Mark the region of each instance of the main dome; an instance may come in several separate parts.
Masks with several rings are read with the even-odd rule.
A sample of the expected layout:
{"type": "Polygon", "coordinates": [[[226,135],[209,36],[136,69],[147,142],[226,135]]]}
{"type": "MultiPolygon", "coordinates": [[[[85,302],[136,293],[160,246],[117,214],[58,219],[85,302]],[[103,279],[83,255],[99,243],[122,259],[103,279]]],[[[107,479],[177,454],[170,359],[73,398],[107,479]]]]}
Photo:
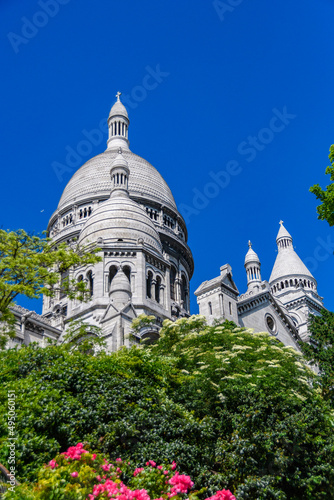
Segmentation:
{"type": "MultiPolygon", "coordinates": [[[[91,198],[102,197],[108,198],[110,194],[110,172],[111,166],[118,153],[117,150],[107,149],[105,152],[94,157],[88,161],[77,171],[73,175],[64,190],[58,205],[58,209],[61,209],[68,204],[75,203],[91,198]]],[[[150,199],[177,211],[176,203],[169,187],[166,182],[156,169],[148,162],[139,156],[128,150],[123,150],[123,155],[127,162],[130,171],[129,182],[129,193],[131,198],[137,198],[150,199]]]]}

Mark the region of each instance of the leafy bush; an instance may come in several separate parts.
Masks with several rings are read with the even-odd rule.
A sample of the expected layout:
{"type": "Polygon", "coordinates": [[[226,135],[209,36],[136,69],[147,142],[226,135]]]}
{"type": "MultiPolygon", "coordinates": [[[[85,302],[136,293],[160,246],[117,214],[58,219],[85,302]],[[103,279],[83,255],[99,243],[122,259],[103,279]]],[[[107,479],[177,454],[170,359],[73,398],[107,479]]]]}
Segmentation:
{"type": "Polygon", "coordinates": [[[0,433],[0,462],[5,464],[8,453],[6,418],[7,390],[16,390],[17,476],[23,480],[36,480],[37,470],[57,453],[80,441],[85,441],[94,449],[113,457],[120,456],[142,468],[152,456],[159,463],[170,463],[175,459],[183,472],[191,476],[197,489],[208,487],[207,494],[226,488],[232,491],[238,499],[334,499],[333,414],[315,387],[316,376],[304,363],[302,358],[294,349],[285,347],[268,334],[254,334],[226,323],[209,327],[200,315],[174,322],[165,321],[159,341],[151,346],[134,346],[109,355],[102,353],[92,357],[78,351],[69,353],[64,346],[41,349],[35,346],[0,353],[1,388],[0,433]]]}
{"type": "MultiPolygon", "coordinates": [[[[200,491],[191,491],[194,485],[189,476],[182,474],[175,470],[178,465],[174,462],[170,465],[158,465],[153,460],[149,460],[144,467],[134,469],[130,462],[118,458],[114,461],[108,460],[101,455],[85,450],[82,443],[78,443],[75,447],[71,447],[65,452],[58,455],[39,471],[37,484],[14,487],[4,495],[4,499],[21,500],[86,500],[90,500],[106,498],[120,498],[120,500],[167,500],[171,498],[175,500],[180,500],[186,497],[190,500],[198,500],[198,494],[204,493],[205,487],[200,491]]],[[[222,490],[206,500],[236,500],[230,491],[222,490]]]]}

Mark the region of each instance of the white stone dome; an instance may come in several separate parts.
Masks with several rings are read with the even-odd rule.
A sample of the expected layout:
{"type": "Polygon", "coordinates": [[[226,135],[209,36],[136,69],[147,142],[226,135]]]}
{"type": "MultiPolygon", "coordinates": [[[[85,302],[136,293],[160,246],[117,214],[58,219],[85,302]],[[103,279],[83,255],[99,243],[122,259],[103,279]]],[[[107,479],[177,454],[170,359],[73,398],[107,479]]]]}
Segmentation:
{"type": "Polygon", "coordinates": [[[279,252],[276,258],[272,272],[269,281],[270,284],[277,280],[293,277],[305,277],[310,278],[315,281],[314,277],[293,249],[294,248],[287,248],[289,249],[284,249],[279,252]]]}
{"type": "Polygon", "coordinates": [[[85,246],[91,243],[97,243],[102,237],[103,246],[120,242],[129,244],[138,245],[138,241],[142,240],[147,247],[161,254],[162,250],[161,242],[158,234],[151,220],[140,206],[134,201],[130,199],[128,195],[124,193],[111,196],[107,201],[101,203],[88,220],[79,236],[78,244],[85,246]]]}
{"type": "MultiPolygon", "coordinates": [[[[94,157],[88,161],[78,170],[74,174],[68,183],[64,190],[58,205],[58,209],[61,209],[68,204],[77,204],[85,200],[89,199],[109,197],[110,193],[110,172],[112,164],[118,154],[118,150],[107,150],[103,153],[94,157]]],[[[128,164],[130,172],[129,179],[129,191],[130,197],[139,198],[155,201],[176,211],[176,204],[170,189],[166,182],[156,169],[147,161],[128,150],[123,150],[123,155],[128,164]]]]}
{"type": "Polygon", "coordinates": [[[280,228],[276,240],[278,247],[278,252],[269,281],[271,285],[277,280],[288,278],[302,277],[311,278],[313,282],[316,282],[313,276],[306,266],[294,250],[292,237],[283,225],[283,221],[280,221],[280,228]]]}
{"type": "Polygon", "coordinates": [[[260,261],[258,256],[254,250],[250,247],[245,257],[245,261],[244,263],[245,265],[249,263],[256,263],[260,264],[260,261]]]}
{"type": "Polygon", "coordinates": [[[110,112],[109,117],[116,116],[124,116],[128,118],[128,114],[126,109],[122,102],[119,100],[117,100],[115,104],[112,107],[110,112]]]}

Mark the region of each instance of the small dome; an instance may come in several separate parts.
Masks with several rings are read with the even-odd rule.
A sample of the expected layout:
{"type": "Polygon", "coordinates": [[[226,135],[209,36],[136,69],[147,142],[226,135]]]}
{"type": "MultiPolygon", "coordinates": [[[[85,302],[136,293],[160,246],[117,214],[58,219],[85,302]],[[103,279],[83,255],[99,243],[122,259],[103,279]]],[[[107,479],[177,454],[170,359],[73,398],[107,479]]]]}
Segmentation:
{"type": "Polygon", "coordinates": [[[162,250],[161,242],[158,234],[151,220],[137,203],[125,195],[111,196],[107,201],[102,202],[87,221],[79,237],[79,244],[84,245],[97,242],[99,238],[103,238],[103,243],[107,245],[119,242],[129,243],[134,245],[138,245],[138,239],[142,238],[145,244],[151,249],[161,254],[162,250]]]}
{"type": "Polygon", "coordinates": [[[131,299],[132,294],[131,291],[131,286],[129,280],[121,268],[120,268],[114,277],[112,281],[110,286],[109,297],[112,303],[118,310],[121,309],[128,304],[131,299]]]}
{"type": "Polygon", "coordinates": [[[249,249],[245,257],[245,261],[244,263],[245,265],[251,262],[254,263],[259,263],[260,265],[260,260],[258,256],[254,251],[252,248],[252,245],[250,241],[249,240],[248,247],[249,245],[249,249]]]}
{"type": "Polygon", "coordinates": [[[122,148],[119,148],[118,153],[118,154],[114,160],[111,165],[111,169],[115,168],[116,167],[126,167],[124,168],[128,169],[128,163],[124,157],[122,153],[122,148]]]}
{"type": "Polygon", "coordinates": [[[109,118],[115,116],[125,116],[128,120],[128,115],[127,111],[125,107],[119,99],[118,99],[114,105],[112,107],[109,114],[109,118]]]}
{"type": "Polygon", "coordinates": [[[119,269],[113,279],[110,286],[109,294],[113,294],[115,292],[123,291],[129,293],[127,294],[131,294],[131,286],[129,280],[125,274],[122,269],[119,269]]]}

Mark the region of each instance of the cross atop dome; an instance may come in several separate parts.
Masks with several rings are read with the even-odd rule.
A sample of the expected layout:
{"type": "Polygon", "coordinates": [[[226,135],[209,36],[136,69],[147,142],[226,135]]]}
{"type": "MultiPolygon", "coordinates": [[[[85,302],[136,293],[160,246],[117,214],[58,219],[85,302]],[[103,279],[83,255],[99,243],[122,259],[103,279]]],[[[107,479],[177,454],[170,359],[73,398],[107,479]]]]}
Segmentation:
{"type": "Polygon", "coordinates": [[[248,244],[249,248],[252,248],[252,244],[250,240],[249,239],[248,244]]]}
{"type": "Polygon", "coordinates": [[[120,102],[120,96],[122,93],[118,91],[116,95],[117,99],[117,102],[120,102]]]}
{"type": "Polygon", "coordinates": [[[282,227],[282,226],[284,223],[284,221],[280,220],[279,223],[281,227],[282,227]]]}

